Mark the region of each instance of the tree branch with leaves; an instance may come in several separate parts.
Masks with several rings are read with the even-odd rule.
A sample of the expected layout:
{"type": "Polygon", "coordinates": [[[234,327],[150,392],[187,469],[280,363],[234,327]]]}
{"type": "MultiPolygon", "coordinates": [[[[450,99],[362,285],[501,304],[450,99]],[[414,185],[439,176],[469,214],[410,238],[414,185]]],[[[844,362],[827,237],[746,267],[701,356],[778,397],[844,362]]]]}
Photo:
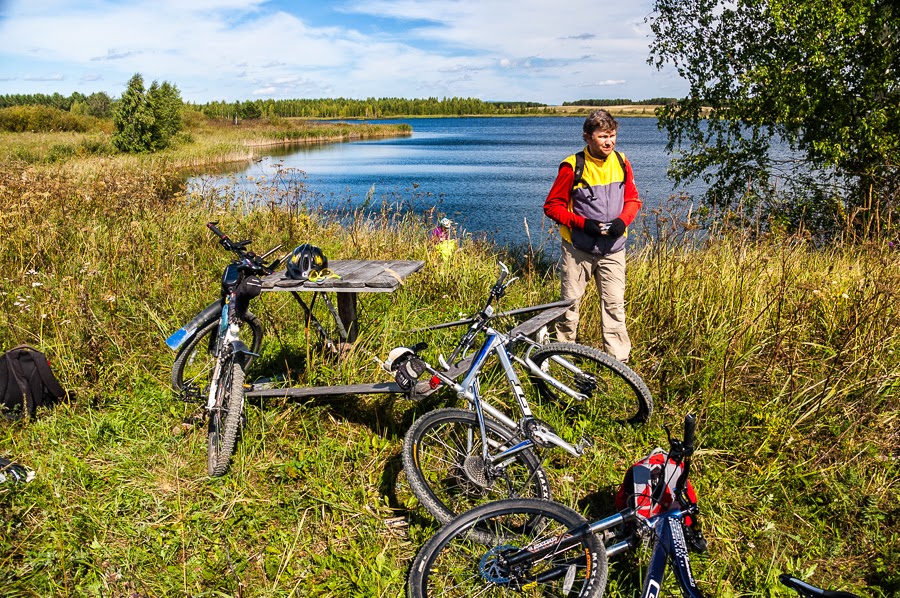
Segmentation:
{"type": "Polygon", "coordinates": [[[667,133],[670,151],[677,152],[669,172],[677,182],[701,180],[707,183],[706,202],[733,211],[740,205],[790,228],[807,228],[819,233],[848,232],[873,234],[896,226],[896,203],[900,179],[900,11],[893,0],[736,0],[656,0],[653,14],[648,18],[654,35],[649,62],[660,68],[671,64],[690,85],[689,96],[678,103],[660,108],[660,127],[667,133]]]}

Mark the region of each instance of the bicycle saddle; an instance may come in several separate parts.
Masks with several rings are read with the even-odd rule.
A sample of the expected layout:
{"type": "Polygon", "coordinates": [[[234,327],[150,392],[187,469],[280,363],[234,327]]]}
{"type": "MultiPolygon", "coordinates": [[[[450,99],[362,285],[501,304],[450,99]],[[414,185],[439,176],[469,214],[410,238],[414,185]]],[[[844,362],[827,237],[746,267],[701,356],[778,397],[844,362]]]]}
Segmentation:
{"type": "Polygon", "coordinates": [[[787,574],[780,574],[779,581],[786,586],[796,591],[802,598],[859,598],[858,596],[849,592],[828,590],[822,589],[811,585],[797,578],[787,574]]]}

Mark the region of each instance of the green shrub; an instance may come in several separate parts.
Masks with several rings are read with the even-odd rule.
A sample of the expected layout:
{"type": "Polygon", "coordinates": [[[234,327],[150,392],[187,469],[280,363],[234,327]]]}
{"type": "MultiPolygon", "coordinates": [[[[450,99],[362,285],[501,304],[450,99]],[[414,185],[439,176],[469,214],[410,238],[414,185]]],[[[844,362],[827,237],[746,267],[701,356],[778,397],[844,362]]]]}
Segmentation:
{"type": "Polygon", "coordinates": [[[181,111],[182,101],[177,87],[167,82],[158,84],[155,80],[145,92],[142,75],[136,73],[131,79],[114,114],[115,131],[112,143],[121,151],[129,153],[139,153],[156,151],[167,147],[172,137],[182,129],[181,111]]]}
{"type": "Polygon", "coordinates": [[[16,106],[0,109],[0,130],[12,132],[35,132],[58,131],[87,132],[99,128],[98,119],[87,116],[77,115],[47,106],[33,105],[31,106],[16,106]]]}

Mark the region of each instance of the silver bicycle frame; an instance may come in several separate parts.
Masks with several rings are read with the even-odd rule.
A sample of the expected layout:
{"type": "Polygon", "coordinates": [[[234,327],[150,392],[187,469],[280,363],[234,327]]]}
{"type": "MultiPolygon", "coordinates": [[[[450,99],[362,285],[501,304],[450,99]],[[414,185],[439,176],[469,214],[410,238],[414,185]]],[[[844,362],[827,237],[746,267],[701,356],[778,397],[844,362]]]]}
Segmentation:
{"type": "MultiPolygon", "coordinates": [[[[512,365],[512,360],[522,364],[532,373],[546,381],[559,390],[579,400],[584,400],[586,396],[569,388],[544,372],[528,357],[524,360],[509,353],[506,348],[510,340],[508,336],[490,327],[486,327],[484,331],[486,339],[475,356],[464,379],[458,383],[437,371],[431,371],[445,384],[453,388],[459,397],[467,400],[474,409],[478,418],[481,436],[486,440],[486,430],[484,422],[484,413],[513,430],[518,429],[518,423],[501,411],[483,400],[480,395],[478,381],[480,372],[486,360],[492,353],[496,353],[523,417],[532,417],[532,413],[520,381],[512,365]]],[[[486,462],[499,463],[533,444],[531,440],[524,440],[492,457],[489,453],[488,441],[482,442],[482,456],[486,462]]],[[[581,456],[583,449],[572,445],[553,432],[543,431],[539,433],[542,441],[558,446],[574,456],[581,456]]],[[[576,371],[581,371],[560,358],[553,358],[576,371]]],[[[469,439],[470,447],[474,440],[470,435],[469,439]]]]}

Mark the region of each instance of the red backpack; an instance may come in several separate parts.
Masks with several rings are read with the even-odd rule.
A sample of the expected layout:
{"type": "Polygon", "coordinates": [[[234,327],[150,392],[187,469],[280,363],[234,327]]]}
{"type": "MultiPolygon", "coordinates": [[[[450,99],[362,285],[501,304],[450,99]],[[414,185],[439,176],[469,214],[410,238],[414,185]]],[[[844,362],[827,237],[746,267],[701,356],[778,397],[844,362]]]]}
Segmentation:
{"type": "MultiPolygon", "coordinates": [[[[675,497],[675,489],[677,482],[683,471],[683,466],[674,462],[662,449],[657,448],[647,457],[637,462],[628,469],[615,497],[616,508],[621,511],[627,508],[635,508],[641,517],[650,518],[669,508],[675,497]],[[651,498],[660,484],[665,484],[661,500],[657,502],[651,498]]],[[[687,498],[696,504],[697,498],[689,480],[686,490],[687,498]]],[[[689,526],[693,523],[688,516],[684,523],[689,526]]]]}

